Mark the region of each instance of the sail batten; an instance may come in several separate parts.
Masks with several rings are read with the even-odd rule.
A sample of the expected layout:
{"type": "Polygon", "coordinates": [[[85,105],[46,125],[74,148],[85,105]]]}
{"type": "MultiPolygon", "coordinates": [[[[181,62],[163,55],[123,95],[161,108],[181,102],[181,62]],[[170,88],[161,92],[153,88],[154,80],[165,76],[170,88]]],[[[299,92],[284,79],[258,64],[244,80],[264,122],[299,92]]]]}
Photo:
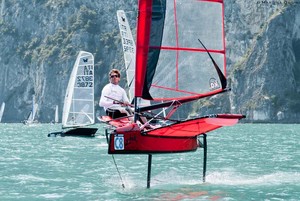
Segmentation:
{"type": "MultiPolygon", "coordinates": [[[[195,52],[204,52],[208,51],[206,49],[196,48],[192,48],[178,47],[174,47],[160,46],[162,47],[155,46],[151,46],[153,47],[149,47],[153,49],[169,50],[177,51],[181,50],[195,52]]],[[[208,50],[209,52],[218,53],[225,54],[225,50],[209,49],[208,50]]]]}

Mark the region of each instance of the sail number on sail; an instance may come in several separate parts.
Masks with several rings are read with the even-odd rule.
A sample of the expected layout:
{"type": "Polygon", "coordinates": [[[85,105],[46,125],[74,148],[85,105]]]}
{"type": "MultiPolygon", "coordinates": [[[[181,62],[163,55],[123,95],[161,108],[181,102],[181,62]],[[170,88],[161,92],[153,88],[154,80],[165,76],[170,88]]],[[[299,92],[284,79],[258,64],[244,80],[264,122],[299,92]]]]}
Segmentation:
{"type": "Polygon", "coordinates": [[[134,53],[133,42],[133,41],[129,39],[123,38],[124,50],[124,52],[127,52],[134,53]]]}
{"type": "Polygon", "coordinates": [[[76,82],[76,86],[79,87],[93,87],[93,66],[89,65],[85,66],[83,66],[83,75],[77,75],[76,80],[77,78],[76,82]]]}
{"type": "Polygon", "coordinates": [[[122,38],[124,52],[126,52],[135,53],[134,48],[133,46],[135,45],[133,41],[129,38],[128,37],[127,29],[125,25],[120,24],[120,31],[122,38]]]}

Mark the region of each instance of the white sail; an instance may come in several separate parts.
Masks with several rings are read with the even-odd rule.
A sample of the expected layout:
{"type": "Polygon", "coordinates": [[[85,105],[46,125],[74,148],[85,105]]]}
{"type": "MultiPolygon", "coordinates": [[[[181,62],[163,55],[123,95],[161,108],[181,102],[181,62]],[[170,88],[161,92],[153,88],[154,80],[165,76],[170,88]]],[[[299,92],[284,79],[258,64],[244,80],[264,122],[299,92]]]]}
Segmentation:
{"type": "MultiPolygon", "coordinates": [[[[117,12],[117,16],[120,33],[122,42],[123,52],[126,71],[126,76],[128,87],[128,96],[130,101],[132,101],[134,96],[135,73],[136,50],[136,45],[132,34],[131,29],[129,24],[125,13],[124,10],[118,10],[117,12]]],[[[139,99],[138,101],[138,105],[141,106],[146,106],[150,105],[150,101],[139,99]]]]}
{"type": "Polygon", "coordinates": [[[54,123],[58,123],[59,121],[58,109],[58,105],[56,105],[55,110],[55,114],[54,123]]]}
{"type": "Polygon", "coordinates": [[[24,121],[25,124],[30,124],[38,122],[35,120],[35,116],[38,109],[38,105],[35,101],[35,95],[33,95],[32,98],[32,108],[28,116],[27,120],[24,121]]]}
{"type": "Polygon", "coordinates": [[[129,91],[129,100],[132,100],[134,96],[134,83],[135,77],[134,79],[135,71],[135,67],[136,49],[136,45],[134,40],[132,34],[127,18],[124,11],[122,10],[118,10],[117,12],[117,16],[119,27],[122,43],[124,58],[126,70],[126,75],[129,91]]]}
{"type": "Polygon", "coordinates": [[[34,103],[32,111],[32,122],[36,121],[35,120],[35,118],[38,108],[38,104],[36,103],[34,103]]]}
{"type": "Polygon", "coordinates": [[[1,123],[2,119],[5,107],[5,102],[3,102],[0,109],[0,121],[1,123]]]}
{"type": "Polygon", "coordinates": [[[71,74],[66,92],[64,103],[63,113],[62,118],[62,127],[67,128],[83,126],[87,125],[94,124],[95,120],[94,101],[94,58],[92,54],[84,51],[80,51],[78,55],[71,74]]]}

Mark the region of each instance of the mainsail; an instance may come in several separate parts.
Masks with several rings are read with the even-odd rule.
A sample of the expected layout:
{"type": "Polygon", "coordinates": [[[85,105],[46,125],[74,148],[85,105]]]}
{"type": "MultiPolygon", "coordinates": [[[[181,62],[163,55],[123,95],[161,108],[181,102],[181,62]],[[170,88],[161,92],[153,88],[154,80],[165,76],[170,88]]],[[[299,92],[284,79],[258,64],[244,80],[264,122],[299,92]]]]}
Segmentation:
{"type": "Polygon", "coordinates": [[[65,128],[76,127],[94,124],[95,120],[94,109],[94,58],[92,54],[84,51],[80,51],[78,55],[71,74],[68,85],[65,97],[64,104],[62,122],[62,127],[65,128]]]}
{"type": "Polygon", "coordinates": [[[224,29],[224,7],[223,0],[178,0],[144,1],[140,0],[137,33],[137,53],[136,66],[135,95],[144,99],[163,100],[171,100],[194,99],[216,94],[225,90],[226,86],[226,79],[224,80],[226,72],[226,67],[224,29]],[[210,57],[213,57],[214,63],[210,57]]]}
{"type": "Polygon", "coordinates": [[[136,51],[136,47],[128,21],[124,11],[122,10],[118,10],[117,12],[117,16],[120,33],[121,37],[123,50],[125,65],[126,71],[126,75],[129,92],[128,97],[129,95],[129,100],[132,100],[134,96],[134,84],[135,76],[134,78],[135,72],[135,65],[136,51]]]}

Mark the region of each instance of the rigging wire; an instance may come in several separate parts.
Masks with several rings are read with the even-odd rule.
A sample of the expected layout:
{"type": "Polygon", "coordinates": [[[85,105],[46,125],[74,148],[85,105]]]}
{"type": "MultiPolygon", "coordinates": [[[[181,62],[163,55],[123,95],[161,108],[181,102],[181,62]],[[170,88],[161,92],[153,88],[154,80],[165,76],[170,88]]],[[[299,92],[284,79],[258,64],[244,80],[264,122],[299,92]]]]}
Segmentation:
{"type": "Polygon", "coordinates": [[[120,180],[122,184],[123,190],[125,187],[125,186],[121,175],[116,162],[113,154],[110,156],[112,156],[115,166],[119,176],[120,180]]]}

